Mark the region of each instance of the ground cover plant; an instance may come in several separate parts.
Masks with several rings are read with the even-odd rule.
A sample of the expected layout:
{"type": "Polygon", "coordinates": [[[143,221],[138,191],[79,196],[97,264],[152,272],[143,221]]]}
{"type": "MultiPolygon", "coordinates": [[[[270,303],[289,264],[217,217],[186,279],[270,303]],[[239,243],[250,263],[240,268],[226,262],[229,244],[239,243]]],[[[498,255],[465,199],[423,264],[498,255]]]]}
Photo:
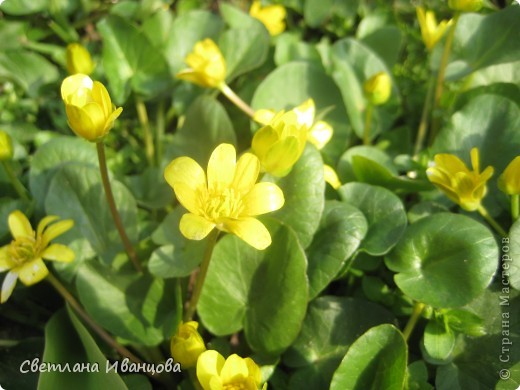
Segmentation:
{"type": "Polygon", "coordinates": [[[520,385],[520,208],[520,6],[517,1],[448,0],[387,1],[379,0],[138,0],[0,0],[0,387],[20,389],[344,389],[517,389],[520,385]]]}

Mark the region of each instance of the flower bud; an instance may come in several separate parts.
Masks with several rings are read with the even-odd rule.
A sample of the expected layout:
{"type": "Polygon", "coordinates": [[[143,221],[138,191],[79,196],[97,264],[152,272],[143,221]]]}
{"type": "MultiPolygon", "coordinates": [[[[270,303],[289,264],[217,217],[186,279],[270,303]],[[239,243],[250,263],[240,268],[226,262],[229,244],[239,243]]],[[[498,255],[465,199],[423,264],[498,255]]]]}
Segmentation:
{"type": "Polygon", "coordinates": [[[72,43],[67,46],[66,53],[66,62],[67,70],[70,75],[78,74],[79,73],[87,75],[91,74],[94,68],[94,64],[88,51],[85,47],[78,43],[72,43]]]}
{"type": "Polygon", "coordinates": [[[365,82],[363,87],[364,89],[365,95],[369,102],[374,105],[379,105],[383,104],[387,102],[390,96],[391,92],[391,80],[388,74],[384,72],[379,72],[366,81],[365,82]]]}
{"type": "Polygon", "coordinates": [[[69,125],[75,134],[92,142],[98,142],[110,131],[113,126],[115,119],[122,113],[122,108],[115,108],[105,87],[101,82],[94,81],[84,74],[77,74],[68,77],[62,82],[61,89],[61,95],[65,105],[69,125]]]}
{"type": "Polygon", "coordinates": [[[275,36],[281,34],[285,29],[285,24],[284,20],[286,16],[286,10],[283,6],[278,4],[272,5],[268,5],[263,7],[260,0],[254,0],[249,12],[251,16],[257,19],[262,22],[268,31],[271,36],[275,36]]]}
{"type": "Polygon", "coordinates": [[[0,131],[0,161],[3,161],[12,159],[14,153],[13,148],[11,137],[5,132],[1,130],[0,131]]]}
{"type": "Polygon", "coordinates": [[[520,156],[516,156],[509,164],[501,175],[498,180],[498,186],[501,191],[509,195],[520,195],[520,156]]]}
{"type": "Polygon", "coordinates": [[[449,7],[453,10],[463,12],[475,12],[479,11],[482,7],[483,5],[483,1],[481,0],[449,0],[448,3],[449,7]]]}
{"type": "Polygon", "coordinates": [[[181,323],[176,333],[171,340],[171,352],[172,356],[176,362],[180,363],[183,369],[194,367],[200,354],[207,350],[202,338],[198,332],[198,323],[195,321],[190,321],[185,323],[181,323]]]}

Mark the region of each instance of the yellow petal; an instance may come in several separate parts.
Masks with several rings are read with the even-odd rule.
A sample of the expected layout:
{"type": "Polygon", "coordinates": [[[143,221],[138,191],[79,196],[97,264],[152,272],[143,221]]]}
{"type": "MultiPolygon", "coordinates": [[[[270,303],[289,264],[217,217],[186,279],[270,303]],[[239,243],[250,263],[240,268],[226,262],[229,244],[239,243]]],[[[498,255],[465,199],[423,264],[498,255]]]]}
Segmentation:
{"type": "Polygon", "coordinates": [[[8,255],[8,249],[9,245],[5,246],[0,248],[0,272],[5,272],[3,271],[9,270],[15,267],[16,267],[17,264],[11,260],[11,259],[8,255]]]}
{"type": "Polygon", "coordinates": [[[315,104],[313,99],[309,99],[304,102],[292,110],[296,113],[298,123],[306,126],[309,128],[311,127],[314,121],[315,111],[315,104]]]}
{"type": "Polygon", "coordinates": [[[215,224],[198,215],[188,213],[183,215],[180,221],[179,229],[184,236],[189,239],[194,240],[201,240],[205,238],[211,231],[215,226],[215,224]]]}
{"type": "Polygon", "coordinates": [[[57,237],[63,234],[69,230],[74,226],[74,221],[70,219],[66,220],[63,220],[53,224],[48,227],[44,232],[42,236],[42,246],[47,247],[50,242],[57,237]]]}
{"type": "Polygon", "coordinates": [[[75,134],[89,141],[96,141],[97,135],[97,130],[94,124],[89,115],[85,111],[78,107],[71,105],[66,105],[66,112],[68,120],[69,125],[75,134]]]}
{"type": "Polygon", "coordinates": [[[252,189],[255,184],[258,178],[260,171],[260,162],[258,158],[254,154],[246,153],[240,157],[236,165],[235,174],[232,186],[238,191],[242,193],[248,192],[252,189]]]}
{"type": "Polygon", "coordinates": [[[98,139],[106,134],[104,131],[107,118],[102,108],[97,102],[91,102],[82,107],[82,111],[87,114],[92,122],[93,126],[93,130],[94,134],[92,135],[93,139],[98,139]]]}
{"type": "Polygon", "coordinates": [[[284,203],[284,196],[282,191],[275,183],[263,182],[261,183],[257,183],[253,188],[243,199],[244,208],[242,212],[242,216],[254,216],[259,215],[280,209],[284,203]]]}
{"type": "Polygon", "coordinates": [[[208,185],[208,189],[210,192],[219,192],[226,188],[229,188],[234,179],[236,163],[236,154],[235,147],[230,144],[219,144],[212,153],[208,163],[207,173],[208,185]]]}
{"type": "Polygon", "coordinates": [[[273,118],[274,118],[276,114],[275,111],[267,109],[260,109],[256,111],[255,111],[253,119],[257,122],[263,125],[268,125],[273,118]]]}
{"type": "Polygon", "coordinates": [[[204,390],[210,390],[210,382],[213,377],[218,377],[224,365],[225,361],[224,357],[214,350],[209,350],[202,353],[199,357],[197,361],[196,375],[201,385],[204,390]]]}
{"type": "Polygon", "coordinates": [[[211,86],[207,84],[206,79],[202,77],[200,73],[196,72],[192,69],[184,69],[176,74],[175,78],[182,80],[191,82],[202,87],[211,87],[211,86]]]}
{"type": "Polygon", "coordinates": [[[265,226],[258,220],[252,217],[250,218],[245,218],[237,220],[227,219],[224,222],[226,230],[236,235],[250,245],[259,250],[262,250],[268,247],[271,243],[271,237],[269,232],[265,226]]]}
{"type": "Polygon", "coordinates": [[[0,295],[0,303],[5,303],[11,295],[15,287],[18,276],[16,273],[12,272],[8,272],[6,275],[2,284],[2,287],[0,295]]]}
{"type": "Polygon", "coordinates": [[[93,85],[93,81],[87,75],[83,74],[75,74],[64,79],[61,85],[61,96],[64,102],[68,104],[70,103],[69,100],[71,96],[75,94],[78,89],[83,88],[92,89],[93,85]]]}
{"type": "Polygon", "coordinates": [[[64,245],[60,244],[52,244],[44,250],[42,254],[41,253],[42,258],[47,260],[51,260],[68,263],[73,261],[75,257],[75,253],[68,247],[64,245]]]}
{"type": "Polygon", "coordinates": [[[113,110],[112,102],[109,94],[106,88],[102,83],[95,81],[92,88],[92,96],[94,100],[100,107],[105,116],[108,117],[113,110]]]}
{"type": "Polygon", "coordinates": [[[30,223],[26,216],[19,210],[15,210],[9,215],[8,220],[8,224],[12,235],[15,239],[23,237],[34,237],[34,232],[30,223]]]}
{"type": "Polygon", "coordinates": [[[261,160],[263,159],[271,147],[279,140],[279,136],[273,127],[268,125],[258,130],[253,137],[252,144],[252,149],[256,156],[261,160]]]}
{"type": "Polygon", "coordinates": [[[244,359],[240,357],[236,354],[233,354],[227,358],[221,371],[220,376],[224,385],[244,381],[248,376],[248,367],[244,359]]]}
{"type": "Polygon", "coordinates": [[[18,275],[21,282],[28,286],[32,285],[40,281],[45,278],[48,274],[48,270],[41,258],[38,258],[22,265],[14,270],[18,275]]]}
{"type": "Polygon", "coordinates": [[[469,173],[470,171],[462,160],[458,157],[452,154],[437,154],[434,158],[435,165],[444,170],[450,175],[454,175],[458,172],[464,172],[469,173]]]}
{"type": "Polygon", "coordinates": [[[472,166],[474,171],[477,173],[480,173],[480,163],[479,152],[478,148],[475,147],[471,149],[470,153],[472,166]]]}
{"type": "Polygon", "coordinates": [[[335,171],[331,166],[324,164],[324,177],[325,181],[331,185],[334,189],[337,189],[341,187],[341,183],[335,171]]]}
{"type": "Polygon", "coordinates": [[[271,174],[278,177],[282,177],[288,174],[301,155],[300,144],[298,140],[294,137],[288,137],[273,145],[265,156],[261,161],[266,171],[271,174]]]}
{"type": "Polygon", "coordinates": [[[123,109],[124,108],[120,107],[110,114],[110,115],[106,121],[103,131],[104,134],[108,133],[111,129],[112,128],[115,121],[120,115],[122,113],[123,109]]]}
{"type": "Polygon", "coordinates": [[[199,199],[204,196],[207,192],[206,176],[204,171],[196,161],[188,157],[180,157],[175,159],[165,168],[164,175],[165,179],[173,189],[179,202],[191,213],[198,214],[200,208],[199,199]]]}
{"type": "Polygon", "coordinates": [[[245,361],[248,368],[248,374],[254,381],[256,385],[256,388],[261,384],[262,378],[260,369],[256,363],[250,358],[245,358],[244,361],[245,361]]]}
{"type": "Polygon", "coordinates": [[[37,237],[43,236],[42,235],[46,227],[51,223],[59,219],[59,217],[57,216],[51,215],[43,218],[39,223],[37,227],[37,237]]]}
{"type": "Polygon", "coordinates": [[[520,194],[520,156],[517,156],[510,162],[504,171],[501,175],[498,180],[498,185],[501,191],[509,195],[515,195],[520,194]]]}
{"type": "Polygon", "coordinates": [[[331,125],[324,121],[317,121],[312,127],[309,132],[308,137],[309,142],[315,145],[320,150],[329,142],[333,134],[333,130],[331,125]]]}

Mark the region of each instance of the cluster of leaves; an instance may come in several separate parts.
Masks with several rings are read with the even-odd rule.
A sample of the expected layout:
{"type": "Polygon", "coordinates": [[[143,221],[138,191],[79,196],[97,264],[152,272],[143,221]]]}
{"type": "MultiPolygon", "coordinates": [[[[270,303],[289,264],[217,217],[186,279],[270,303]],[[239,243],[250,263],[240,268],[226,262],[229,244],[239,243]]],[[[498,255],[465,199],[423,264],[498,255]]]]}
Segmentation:
{"type": "MultiPolygon", "coordinates": [[[[309,145],[289,175],[276,181],[285,194],[285,207],[263,219],[274,241],[265,251],[257,251],[230,234],[221,238],[215,248],[197,312],[207,341],[225,355],[235,352],[255,359],[272,389],[433,389],[515,389],[520,381],[520,349],[509,349],[507,363],[500,360],[504,338],[519,345],[518,325],[520,276],[518,264],[503,275],[499,256],[503,252],[520,262],[520,222],[511,223],[508,200],[491,180],[484,204],[503,226],[511,226],[509,239],[495,236],[484,220],[455,207],[426,180],[427,161],[436,153],[452,153],[467,161],[472,146],[480,149],[482,164],[501,172],[520,150],[519,6],[461,15],[445,77],[450,84],[442,100],[442,128],[432,145],[412,160],[413,147],[429,74],[437,70],[443,46],[439,43],[428,58],[421,43],[414,8],[409,2],[314,0],[280,0],[288,8],[287,31],[273,39],[261,23],[247,14],[248,2],[220,2],[151,0],[110,2],[87,1],[4,1],[0,7],[0,127],[14,139],[14,167],[35,201],[20,200],[0,168],[0,239],[6,244],[10,238],[5,220],[17,208],[38,219],[47,214],[73,219],[76,227],[59,239],[75,250],[77,258],[71,265],[56,264],[55,270],[96,322],[150,362],[169,355],[168,342],[181,318],[189,280],[202,258],[205,243],[186,240],[177,229],[182,211],[162,176],[164,168],[174,157],[190,156],[204,167],[214,147],[223,142],[234,144],[240,152],[248,149],[257,126],[220,95],[174,78],[197,41],[209,37],[219,44],[227,65],[227,83],[255,109],[289,109],[313,97],[320,116],[335,128],[331,142],[321,152],[309,145]],[[116,105],[125,110],[106,140],[114,195],[130,240],[135,243],[147,272],[137,275],[127,260],[104,197],[94,146],[70,134],[59,94],[59,84],[65,76],[65,44],[82,40],[97,62],[93,78],[104,81],[116,105]],[[375,146],[360,146],[364,125],[363,82],[381,70],[394,76],[389,103],[374,108],[372,135],[375,146]],[[153,159],[147,159],[139,108],[144,102],[154,134],[153,159]],[[428,306],[407,343],[401,333],[416,301],[428,306]],[[334,166],[343,185],[337,192],[324,183],[323,163],[334,166]],[[499,370],[508,368],[512,379],[500,381],[499,370]]],[[[44,362],[103,362],[116,356],[88,333],[71,311],[59,310],[61,304],[49,286],[39,285],[30,289],[18,288],[10,301],[1,307],[0,383],[8,388],[42,388],[100,388],[109,383],[115,388],[145,389],[153,386],[144,375],[36,373],[20,374],[21,362],[42,354],[43,326],[45,342],[44,362]]],[[[183,388],[191,386],[187,375],[176,374],[171,380],[183,388]]],[[[450,12],[444,4],[433,1],[428,4],[447,17],[450,12]]]]}

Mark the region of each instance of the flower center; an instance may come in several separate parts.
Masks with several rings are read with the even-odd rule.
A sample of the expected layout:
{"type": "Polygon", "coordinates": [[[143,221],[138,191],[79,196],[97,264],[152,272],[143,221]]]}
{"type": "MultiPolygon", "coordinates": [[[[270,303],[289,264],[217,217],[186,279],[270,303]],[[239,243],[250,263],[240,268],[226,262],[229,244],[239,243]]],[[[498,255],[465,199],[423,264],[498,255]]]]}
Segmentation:
{"type": "Polygon", "coordinates": [[[248,390],[249,388],[246,383],[242,382],[238,382],[240,383],[234,383],[224,384],[223,387],[224,390],[248,390]]]}
{"type": "Polygon", "coordinates": [[[33,237],[19,237],[12,241],[8,248],[8,254],[11,260],[19,266],[25,263],[33,260],[39,256],[40,248],[40,242],[33,237]]]}
{"type": "Polygon", "coordinates": [[[227,188],[217,193],[210,193],[204,204],[204,208],[205,216],[210,220],[217,221],[221,218],[238,218],[243,208],[241,194],[233,189],[227,188]]]}

